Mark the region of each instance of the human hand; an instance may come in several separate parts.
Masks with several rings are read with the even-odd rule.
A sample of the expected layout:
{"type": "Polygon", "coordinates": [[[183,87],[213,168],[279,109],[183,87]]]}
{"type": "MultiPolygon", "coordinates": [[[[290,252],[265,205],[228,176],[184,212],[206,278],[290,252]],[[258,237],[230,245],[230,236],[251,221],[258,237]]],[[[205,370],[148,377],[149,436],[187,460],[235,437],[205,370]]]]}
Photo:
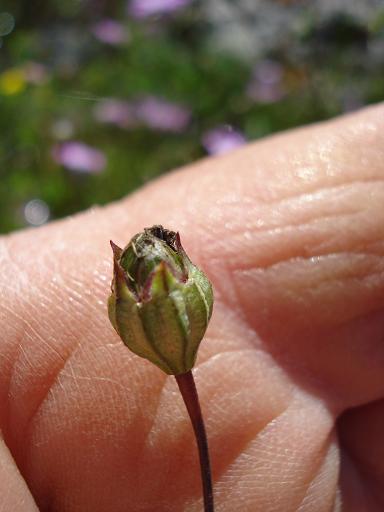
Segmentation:
{"type": "Polygon", "coordinates": [[[126,200],[39,228],[13,234],[2,239],[0,247],[1,269],[0,422],[3,439],[0,450],[0,511],[29,512],[39,509],[44,512],[199,512],[202,504],[198,458],[191,426],[175,381],[125,347],[108,322],[106,304],[112,272],[109,238],[123,246],[135,233],[155,223],[179,231],[188,254],[214,282],[215,311],[194,371],[209,438],[217,512],[376,512],[384,509],[384,314],[384,106],[380,106],[334,121],[266,139],[226,156],[205,160],[154,182],[126,200]]]}

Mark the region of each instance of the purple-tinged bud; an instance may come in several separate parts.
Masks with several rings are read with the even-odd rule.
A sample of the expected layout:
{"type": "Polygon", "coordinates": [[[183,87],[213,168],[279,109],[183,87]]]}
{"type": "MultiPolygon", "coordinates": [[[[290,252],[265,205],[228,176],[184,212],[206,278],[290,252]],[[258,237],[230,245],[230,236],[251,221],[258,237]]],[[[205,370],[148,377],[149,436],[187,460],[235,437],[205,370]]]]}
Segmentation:
{"type": "Polygon", "coordinates": [[[108,302],[108,311],[110,320],[122,340],[134,353],[151,361],[168,374],[178,375],[189,371],[194,365],[198,348],[210,320],[213,304],[213,294],[211,284],[204,274],[190,261],[181,244],[179,234],[159,226],[153,226],[134,236],[125,248],[121,249],[111,241],[114,257],[114,274],[112,282],[112,292],[108,302]]]}

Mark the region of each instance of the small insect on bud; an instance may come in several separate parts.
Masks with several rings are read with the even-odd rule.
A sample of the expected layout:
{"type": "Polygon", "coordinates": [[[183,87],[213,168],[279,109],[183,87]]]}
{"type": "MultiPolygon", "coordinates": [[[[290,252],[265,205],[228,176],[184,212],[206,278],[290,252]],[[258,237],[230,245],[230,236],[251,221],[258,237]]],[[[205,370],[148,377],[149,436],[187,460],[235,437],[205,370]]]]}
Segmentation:
{"type": "Polygon", "coordinates": [[[211,284],[205,275],[190,261],[181,244],[179,234],[159,226],[153,226],[134,236],[123,250],[111,241],[114,257],[114,272],[108,304],[109,318],[115,329],[128,348],[138,355],[151,361],[168,374],[177,375],[187,373],[193,367],[199,345],[204,335],[212,313],[213,295],[211,284]]]}

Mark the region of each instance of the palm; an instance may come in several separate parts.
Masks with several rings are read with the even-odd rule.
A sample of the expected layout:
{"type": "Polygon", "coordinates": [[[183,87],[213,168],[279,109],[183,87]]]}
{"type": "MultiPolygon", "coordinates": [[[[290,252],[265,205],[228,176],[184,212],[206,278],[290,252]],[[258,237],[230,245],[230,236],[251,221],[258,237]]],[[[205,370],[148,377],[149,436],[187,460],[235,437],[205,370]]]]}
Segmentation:
{"type": "Polygon", "coordinates": [[[383,278],[383,176],[382,108],[340,122],[287,135],[167,177],[124,202],[40,230],[26,232],[4,239],[2,263],[3,293],[1,363],[1,430],[12,457],[3,445],[0,457],[1,486],[11,489],[2,510],[27,511],[37,510],[65,512],[130,512],[202,511],[197,455],[191,428],[175,382],[149,363],[132,355],[117,338],[107,319],[105,305],[111,272],[110,238],[123,245],[133,233],[156,222],[180,230],[186,250],[214,281],[216,299],[213,320],[200,350],[195,375],[207,427],[214,473],[217,512],[286,512],[377,511],[383,509],[384,447],[382,436],[384,421],[383,278]],[[12,456],[21,471],[22,479],[13,467],[12,456]]]}

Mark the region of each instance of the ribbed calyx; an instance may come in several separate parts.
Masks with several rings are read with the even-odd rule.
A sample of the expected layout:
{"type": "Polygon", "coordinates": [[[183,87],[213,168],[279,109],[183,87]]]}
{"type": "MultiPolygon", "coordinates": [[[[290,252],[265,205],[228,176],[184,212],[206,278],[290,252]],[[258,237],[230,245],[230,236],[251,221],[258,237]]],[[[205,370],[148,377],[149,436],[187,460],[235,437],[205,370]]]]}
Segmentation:
{"type": "Polygon", "coordinates": [[[123,250],[111,241],[114,257],[114,272],[108,304],[109,319],[122,340],[134,353],[151,361],[168,374],[177,375],[189,371],[194,365],[198,348],[206,330],[212,313],[213,295],[211,284],[205,275],[190,261],[181,244],[179,234],[159,226],[153,226],[134,236],[123,250]]]}

